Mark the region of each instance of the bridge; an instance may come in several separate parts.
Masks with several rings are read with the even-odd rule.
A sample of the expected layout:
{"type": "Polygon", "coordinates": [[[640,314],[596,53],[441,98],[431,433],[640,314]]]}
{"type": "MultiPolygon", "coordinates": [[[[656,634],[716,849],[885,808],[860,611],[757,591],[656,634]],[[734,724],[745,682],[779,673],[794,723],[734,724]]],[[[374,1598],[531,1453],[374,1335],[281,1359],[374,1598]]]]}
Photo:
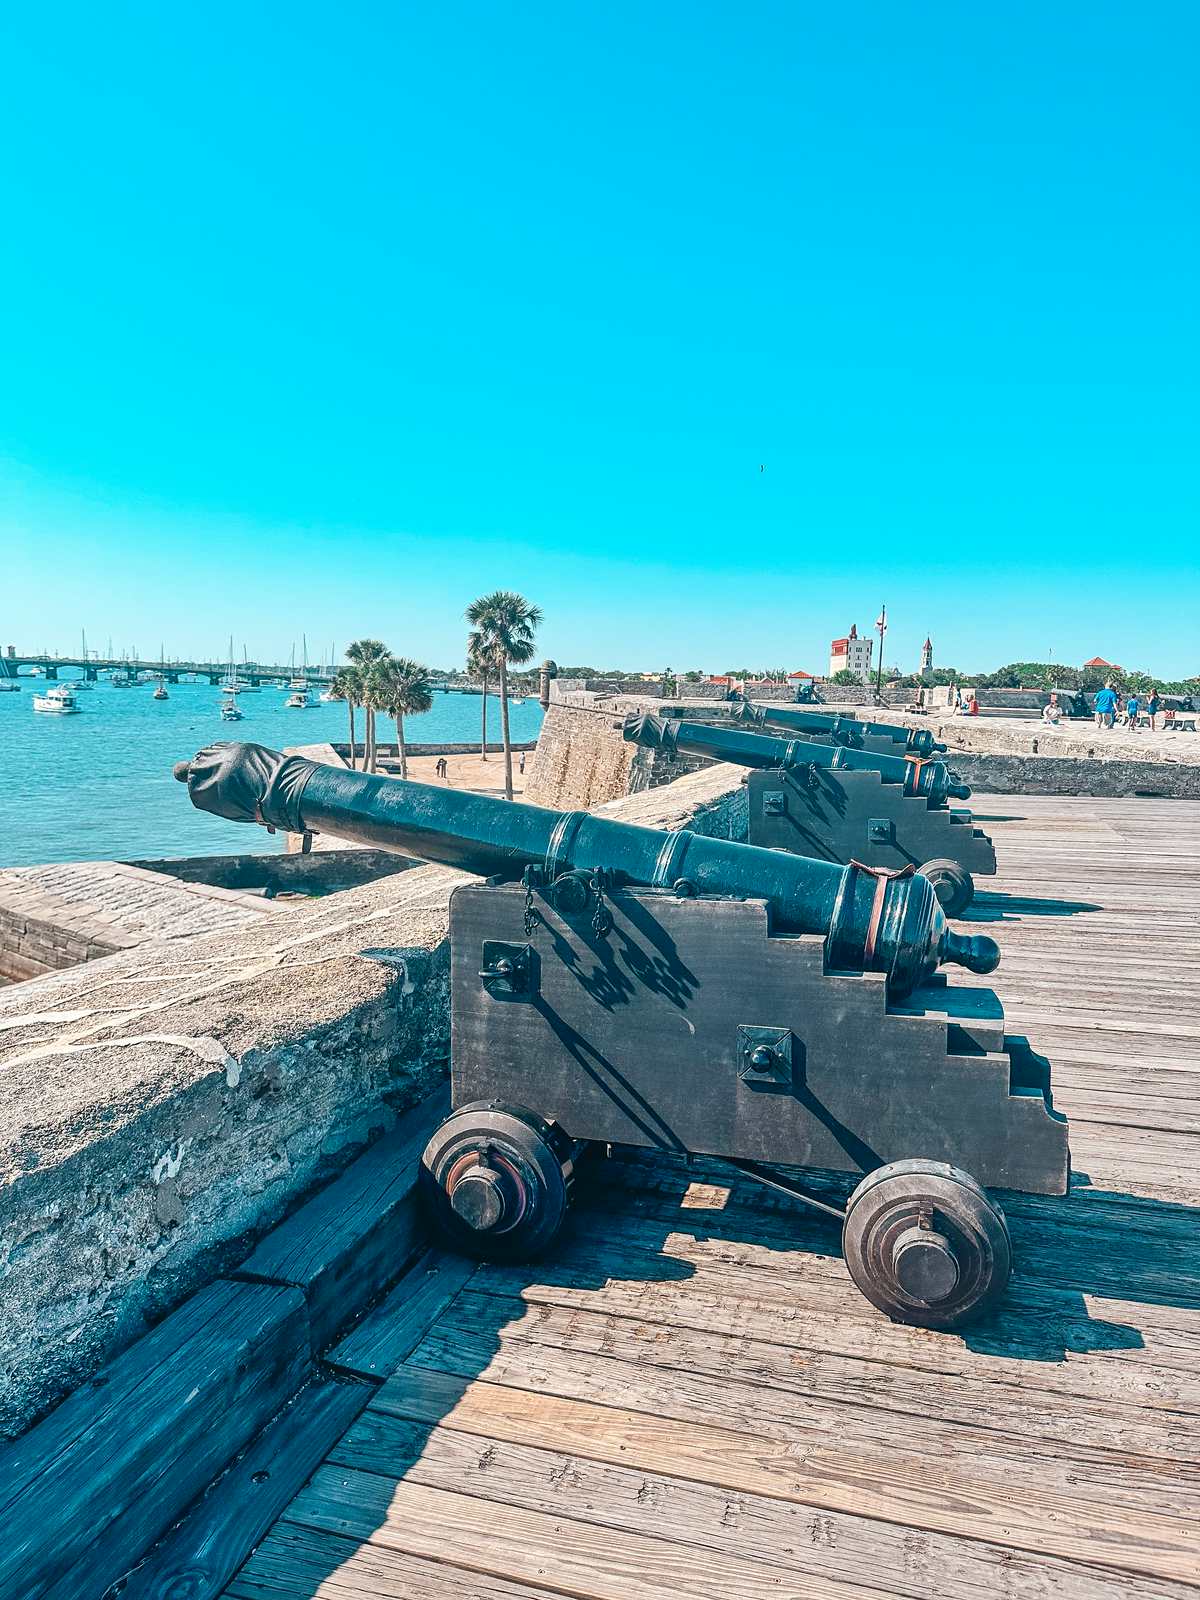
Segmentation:
{"type": "MultiPolygon", "coordinates": [[[[176,683],[182,678],[205,679],[215,687],[231,672],[228,661],[168,661],[116,658],[73,657],[40,653],[23,654],[9,646],[0,656],[0,677],[11,680],[21,677],[41,676],[54,681],[62,673],[94,682],[106,675],[158,676],[161,672],[168,682],[176,683]]],[[[324,686],[332,680],[327,668],[316,666],[268,665],[246,661],[232,664],[238,681],[252,685],[303,678],[311,686],[324,686]]]]}

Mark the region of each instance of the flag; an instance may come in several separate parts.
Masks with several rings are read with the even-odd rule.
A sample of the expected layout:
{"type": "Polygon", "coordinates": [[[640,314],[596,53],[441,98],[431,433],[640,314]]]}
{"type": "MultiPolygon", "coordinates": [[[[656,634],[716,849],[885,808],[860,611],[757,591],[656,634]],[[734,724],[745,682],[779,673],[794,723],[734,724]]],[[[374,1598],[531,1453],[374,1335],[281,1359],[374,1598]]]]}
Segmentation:
{"type": "Polygon", "coordinates": [[[881,612],[875,624],[875,628],[882,633],[886,630],[886,607],[881,607],[881,612]]]}

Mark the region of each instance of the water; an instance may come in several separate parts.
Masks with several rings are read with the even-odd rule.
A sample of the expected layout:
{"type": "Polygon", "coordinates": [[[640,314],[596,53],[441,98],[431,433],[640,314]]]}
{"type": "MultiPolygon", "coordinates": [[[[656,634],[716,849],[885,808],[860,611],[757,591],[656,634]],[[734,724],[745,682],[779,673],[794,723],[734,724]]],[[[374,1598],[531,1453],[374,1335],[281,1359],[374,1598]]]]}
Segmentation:
{"type": "MultiPolygon", "coordinates": [[[[198,812],[172,774],[172,763],[219,739],[245,739],[276,748],[348,738],[347,710],[343,703],[317,704],[305,711],[284,709],[285,694],[272,686],[238,697],[244,720],[229,725],[220,720],[221,692],[205,683],[168,684],[169,700],[154,702],[151,684],[117,691],[104,680],[79,696],[80,715],[63,717],[33,713],[33,693],[45,691],[45,680],[23,678],[20,694],[0,694],[0,867],[57,861],[264,852],[282,849],[280,836],[198,812]]],[[[412,743],[469,741],[480,736],[480,696],[437,693],[430,713],[405,719],[406,738],[412,743]]],[[[536,739],[544,713],[536,700],[509,707],[513,742],[536,739]]],[[[499,702],[489,695],[488,740],[499,740],[499,702]]],[[[394,740],[394,723],[380,718],[378,739],[394,740]]],[[[364,718],[358,713],[356,733],[361,738],[364,718]]]]}

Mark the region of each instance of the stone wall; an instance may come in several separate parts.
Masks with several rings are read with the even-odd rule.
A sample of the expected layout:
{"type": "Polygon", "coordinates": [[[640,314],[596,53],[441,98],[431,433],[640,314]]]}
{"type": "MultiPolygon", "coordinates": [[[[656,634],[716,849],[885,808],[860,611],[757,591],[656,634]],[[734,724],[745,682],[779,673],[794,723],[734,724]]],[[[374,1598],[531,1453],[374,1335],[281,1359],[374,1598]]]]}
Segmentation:
{"type": "Polygon", "coordinates": [[[0,871],[0,982],[17,982],[107,956],[154,938],[186,937],[218,927],[235,927],[264,913],[262,899],[204,883],[185,885],[131,864],[114,862],[68,862],[0,871]]]}
{"type": "MultiPolygon", "coordinates": [[[[448,901],[464,874],[424,865],[363,886],[261,915],[242,928],[149,944],[0,992],[0,1059],[7,1110],[0,1128],[0,1434],[18,1433],[197,1287],[236,1268],[259,1237],[380,1134],[445,1074],[448,1060],[448,901]]],[[[714,834],[737,828],[741,773],[715,768],[608,808],[650,826],[692,825],[714,834]]]]}
{"type": "Polygon", "coordinates": [[[714,764],[702,758],[670,756],[625,742],[621,733],[626,705],[633,709],[646,703],[635,698],[620,697],[612,706],[594,707],[560,703],[552,704],[543,723],[536,756],[523,798],[530,803],[557,809],[591,808],[625,796],[656,789],[714,764]]]}
{"type": "Polygon", "coordinates": [[[946,758],[962,779],[976,791],[998,794],[1046,794],[1115,798],[1140,796],[1191,799],[1200,798],[1200,769],[1173,763],[1032,754],[1020,755],[977,753],[955,751],[946,758]]]}

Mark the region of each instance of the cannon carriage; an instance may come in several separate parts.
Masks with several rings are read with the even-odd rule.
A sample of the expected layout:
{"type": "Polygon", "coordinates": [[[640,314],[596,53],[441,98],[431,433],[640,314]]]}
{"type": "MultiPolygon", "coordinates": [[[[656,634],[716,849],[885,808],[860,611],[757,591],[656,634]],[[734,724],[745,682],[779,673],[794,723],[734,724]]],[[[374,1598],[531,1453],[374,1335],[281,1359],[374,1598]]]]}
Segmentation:
{"type": "Polygon", "coordinates": [[[970,810],[948,806],[949,799],[969,799],[970,792],[941,760],[912,753],[890,754],[846,744],[822,744],[808,738],[787,738],[762,732],[635,713],[625,718],[624,739],[671,754],[693,754],[748,767],[748,839],[751,844],[833,862],[858,861],[875,868],[920,870],[932,883],[948,916],[961,916],[974,898],[974,875],[995,875],[997,860],[989,837],[973,825],[970,810]]]}
{"type": "Polygon", "coordinates": [[[465,868],[489,879],[457,887],[450,902],[452,1111],[425,1149],[421,1183],[434,1222],[453,1245],[488,1259],[525,1259],[549,1247],[565,1220],[579,1157],[591,1147],[622,1144],[714,1157],[841,1220],[847,1266],[863,1294],[894,1318],[928,1326],[954,1327],[996,1302],[1009,1277],[1011,1251],[1002,1213],[984,1186],[1064,1193],[1069,1169],[1066,1121],[1052,1109],[1048,1064],[1004,1031],[1003,1012],[991,990],[947,985],[946,963],[986,974],[999,960],[993,941],[954,934],[924,877],[834,864],[721,840],[641,828],[585,812],[563,813],[322,766],[252,745],[217,745],[176,769],[197,806],[223,816],[301,832],[319,830],[465,868]],[[842,1208],[808,1191],[795,1168],[834,1169],[859,1180],[842,1208]]]}

